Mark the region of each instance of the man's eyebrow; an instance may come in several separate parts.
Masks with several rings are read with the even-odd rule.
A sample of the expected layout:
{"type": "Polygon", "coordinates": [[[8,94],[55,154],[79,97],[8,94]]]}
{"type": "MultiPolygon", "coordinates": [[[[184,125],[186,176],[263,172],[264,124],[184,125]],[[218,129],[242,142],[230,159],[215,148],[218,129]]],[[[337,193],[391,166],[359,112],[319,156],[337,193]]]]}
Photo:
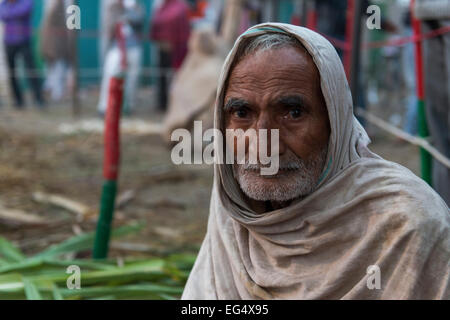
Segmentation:
{"type": "Polygon", "coordinates": [[[246,100],[239,98],[229,98],[224,106],[224,110],[227,111],[234,108],[248,106],[249,104],[246,100]]]}
{"type": "Polygon", "coordinates": [[[302,107],[306,107],[307,105],[307,103],[304,98],[300,95],[286,95],[288,96],[283,96],[276,99],[276,103],[279,105],[283,105],[293,107],[298,106],[302,107]]]}

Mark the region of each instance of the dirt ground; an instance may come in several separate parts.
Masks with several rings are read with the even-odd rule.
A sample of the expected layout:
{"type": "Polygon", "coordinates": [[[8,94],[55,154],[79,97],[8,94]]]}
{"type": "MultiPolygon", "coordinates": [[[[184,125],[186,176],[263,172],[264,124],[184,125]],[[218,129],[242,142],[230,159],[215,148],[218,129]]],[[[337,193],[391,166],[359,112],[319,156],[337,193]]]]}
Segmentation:
{"type": "MultiPolygon", "coordinates": [[[[62,124],[78,123],[84,119],[99,119],[95,112],[96,91],[85,93],[82,100],[82,115],[78,120],[72,117],[68,101],[57,104],[50,104],[44,112],[30,106],[25,111],[16,111],[5,105],[0,108],[0,203],[4,208],[18,210],[43,218],[47,222],[41,225],[16,224],[0,219],[0,235],[11,240],[29,254],[36,252],[73,235],[94,230],[102,185],[103,137],[101,133],[83,132],[64,134],[60,130],[62,124]],[[81,203],[91,208],[91,215],[80,222],[72,212],[54,205],[37,202],[32,198],[35,192],[59,195],[81,203]]],[[[112,256],[152,255],[173,252],[198,250],[206,230],[210,194],[212,183],[212,166],[174,166],[170,159],[170,150],[158,135],[140,135],[123,133],[121,139],[121,164],[118,194],[133,192],[135,197],[117,213],[115,225],[127,224],[133,221],[145,221],[145,228],[138,234],[129,236],[113,241],[111,252],[112,256]]],[[[370,148],[384,158],[400,163],[418,174],[419,161],[417,148],[380,132],[370,125],[368,129],[373,142],[370,148]]],[[[160,123],[163,115],[149,107],[138,108],[127,120],[136,119],[150,123],[160,123]]],[[[392,109],[374,108],[380,115],[388,116],[392,109]]],[[[141,102],[149,101],[152,92],[143,92],[141,102]]]]}

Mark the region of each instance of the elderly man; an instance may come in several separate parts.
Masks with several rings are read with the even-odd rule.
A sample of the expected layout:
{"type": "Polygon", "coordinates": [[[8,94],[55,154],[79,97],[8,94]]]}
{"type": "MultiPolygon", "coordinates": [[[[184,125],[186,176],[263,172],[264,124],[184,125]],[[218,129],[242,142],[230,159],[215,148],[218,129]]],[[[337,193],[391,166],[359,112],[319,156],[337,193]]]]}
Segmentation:
{"type": "Polygon", "coordinates": [[[216,164],[214,182],[207,233],[183,294],[183,299],[449,299],[450,223],[449,210],[444,201],[425,183],[405,168],[381,158],[367,148],[369,137],[353,115],[352,101],[344,71],[336,51],[328,41],[308,29],[285,24],[268,23],[252,27],[237,40],[224,65],[218,88],[214,126],[222,132],[226,129],[279,129],[279,169],[276,175],[262,177],[257,169],[261,167],[247,163],[242,165],[216,164]]]}

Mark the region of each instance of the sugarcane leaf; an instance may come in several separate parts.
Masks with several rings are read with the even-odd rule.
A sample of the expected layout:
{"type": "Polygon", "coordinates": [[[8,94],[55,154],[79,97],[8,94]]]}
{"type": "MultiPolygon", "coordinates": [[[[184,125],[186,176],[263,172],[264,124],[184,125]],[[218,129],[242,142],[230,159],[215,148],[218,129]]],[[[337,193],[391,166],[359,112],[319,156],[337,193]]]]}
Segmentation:
{"type": "Polygon", "coordinates": [[[2,266],[0,266],[0,274],[8,272],[18,271],[22,270],[23,271],[28,269],[32,269],[41,266],[43,263],[42,259],[37,259],[29,258],[31,259],[24,260],[19,262],[7,264],[2,266]]]}
{"type": "MultiPolygon", "coordinates": [[[[154,281],[168,276],[164,271],[164,267],[165,261],[161,259],[152,259],[150,260],[136,262],[120,267],[117,266],[112,269],[104,270],[86,271],[81,268],[81,279],[82,285],[100,284],[102,283],[119,285],[125,283],[130,283],[143,280],[150,280],[154,281]]],[[[69,276],[65,273],[65,269],[55,272],[30,274],[26,276],[36,282],[49,281],[59,284],[64,284],[69,276]]]]}
{"type": "Polygon", "coordinates": [[[64,300],[63,296],[62,295],[60,290],[56,284],[53,284],[52,295],[53,293],[53,299],[56,300],[64,300]]]}
{"type": "Polygon", "coordinates": [[[178,300],[180,299],[176,297],[168,294],[162,293],[158,295],[162,298],[160,299],[167,300],[178,300]]]}
{"type": "Polygon", "coordinates": [[[89,260],[76,259],[68,260],[58,260],[54,258],[45,258],[44,260],[44,264],[50,266],[54,266],[58,267],[58,266],[66,268],[72,265],[76,265],[82,268],[97,270],[108,270],[115,269],[117,265],[113,265],[112,263],[103,262],[105,261],[100,262],[89,260]]]}
{"type": "Polygon", "coordinates": [[[118,298],[114,295],[108,295],[106,296],[101,296],[92,298],[91,300],[115,300],[118,298]]]}
{"type": "Polygon", "coordinates": [[[4,259],[0,258],[0,267],[5,265],[9,263],[9,262],[4,259]]]}
{"type": "Polygon", "coordinates": [[[67,289],[61,289],[63,295],[68,297],[73,296],[80,296],[84,298],[89,298],[105,296],[112,295],[116,296],[125,295],[130,295],[130,294],[143,296],[144,295],[176,294],[182,294],[184,288],[180,287],[173,287],[151,284],[137,284],[135,285],[130,285],[113,287],[103,286],[84,288],[79,289],[75,290],[67,289]]]}
{"type": "Polygon", "coordinates": [[[193,265],[194,264],[197,257],[196,255],[192,254],[175,254],[168,257],[168,261],[173,263],[177,265],[179,268],[183,268],[183,267],[191,269],[193,265]]]}
{"type": "Polygon", "coordinates": [[[10,273],[12,274],[0,275],[0,298],[1,296],[2,298],[3,294],[9,295],[13,293],[23,293],[23,287],[24,287],[21,274],[16,273],[10,273]]]}
{"type": "Polygon", "coordinates": [[[24,289],[27,300],[42,300],[42,297],[37,287],[33,282],[26,278],[23,278],[24,289]]]}
{"type": "MultiPolygon", "coordinates": [[[[96,233],[92,232],[84,234],[75,236],[66,240],[59,244],[54,245],[43,251],[34,257],[42,258],[53,257],[65,253],[72,252],[76,252],[92,248],[94,239],[96,233]]],[[[112,237],[117,237],[126,235],[132,233],[137,232],[143,228],[143,224],[139,223],[120,227],[113,230],[111,234],[112,237]]]]}
{"type": "Polygon", "coordinates": [[[4,238],[0,236],[0,256],[1,256],[8,262],[18,262],[22,261],[26,258],[25,257],[19,249],[17,248],[10,242],[4,238]]]}
{"type": "MultiPolygon", "coordinates": [[[[62,253],[81,250],[92,247],[94,235],[85,234],[85,238],[77,236],[46,250],[37,256],[12,262],[6,259],[0,266],[0,299],[66,299],[70,300],[79,299],[164,299],[168,300],[179,299],[182,293],[188,275],[197,257],[192,254],[179,254],[168,256],[164,258],[138,258],[126,259],[120,267],[114,259],[98,260],[78,259],[62,260],[57,257],[62,253]],[[65,272],[69,265],[78,265],[81,269],[81,282],[82,288],[74,290],[66,289],[66,281],[70,275],[65,272]]],[[[139,230],[141,226],[132,225],[130,230],[129,226],[118,228],[116,234],[120,235],[139,230]]]]}

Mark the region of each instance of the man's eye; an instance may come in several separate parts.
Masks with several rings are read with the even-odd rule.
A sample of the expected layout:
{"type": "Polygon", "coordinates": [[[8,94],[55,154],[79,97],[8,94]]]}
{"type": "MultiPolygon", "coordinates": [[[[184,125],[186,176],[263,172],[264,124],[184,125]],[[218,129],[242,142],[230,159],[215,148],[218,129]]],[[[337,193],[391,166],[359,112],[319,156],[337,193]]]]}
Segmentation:
{"type": "Polygon", "coordinates": [[[290,109],[288,114],[290,118],[296,119],[302,116],[302,110],[300,108],[296,107],[291,109],[290,109]]]}
{"type": "Polygon", "coordinates": [[[231,113],[236,117],[240,118],[244,118],[248,115],[248,111],[244,108],[240,108],[235,110],[231,113]]]}

